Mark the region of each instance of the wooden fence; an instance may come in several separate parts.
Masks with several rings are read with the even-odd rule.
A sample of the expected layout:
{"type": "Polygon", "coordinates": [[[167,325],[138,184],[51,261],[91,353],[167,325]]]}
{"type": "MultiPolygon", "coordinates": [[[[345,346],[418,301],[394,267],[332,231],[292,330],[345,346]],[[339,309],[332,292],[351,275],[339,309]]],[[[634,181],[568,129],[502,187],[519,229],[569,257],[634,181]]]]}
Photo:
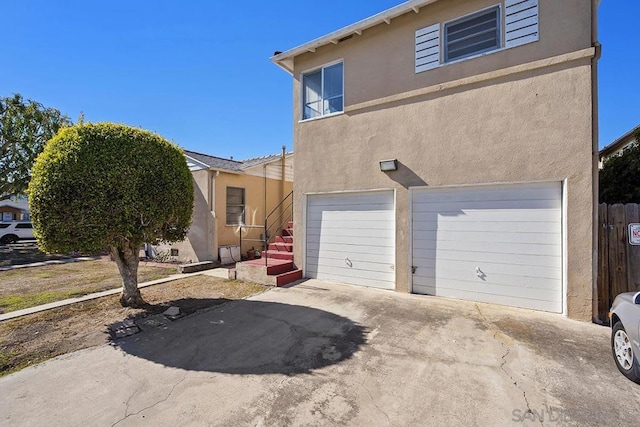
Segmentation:
{"type": "Polygon", "coordinates": [[[629,223],[640,223],[639,204],[617,204],[611,205],[599,204],[598,251],[598,309],[599,319],[604,322],[608,322],[607,314],[613,300],[619,293],[634,291],[640,291],[640,246],[632,246],[629,242],[629,223]]]}

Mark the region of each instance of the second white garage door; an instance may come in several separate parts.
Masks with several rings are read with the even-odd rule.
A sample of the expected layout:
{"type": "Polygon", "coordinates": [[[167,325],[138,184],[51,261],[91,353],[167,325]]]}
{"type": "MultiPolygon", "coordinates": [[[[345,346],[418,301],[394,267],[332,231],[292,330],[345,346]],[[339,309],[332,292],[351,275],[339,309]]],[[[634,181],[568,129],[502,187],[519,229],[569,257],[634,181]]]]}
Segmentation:
{"type": "Polygon", "coordinates": [[[306,277],[359,285],[390,289],[395,288],[395,216],[393,191],[379,191],[373,192],[312,195],[307,196],[306,238],[306,277]]]}
{"type": "Polygon", "coordinates": [[[561,182],[412,190],[412,234],[413,292],[486,302],[559,313],[563,311],[562,272],[562,217],[561,182]]]}

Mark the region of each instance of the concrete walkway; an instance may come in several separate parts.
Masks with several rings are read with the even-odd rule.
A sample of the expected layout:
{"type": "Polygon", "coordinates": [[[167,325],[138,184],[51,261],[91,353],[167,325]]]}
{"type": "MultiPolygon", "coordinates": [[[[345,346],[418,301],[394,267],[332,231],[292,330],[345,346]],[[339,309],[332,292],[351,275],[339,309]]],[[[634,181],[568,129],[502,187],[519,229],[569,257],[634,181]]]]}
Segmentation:
{"type": "MultiPolygon", "coordinates": [[[[120,293],[122,289],[121,287],[82,296],[58,301],[7,313],[0,314],[0,322],[28,315],[78,303],[120,293]]],[[[228,273],[228,269],[220,268],[222,269],[207,270],[193,273],[183,274],[175,274],[168,277],[146,282],[139,284],[138,287],[142,288],[165,283],[188,277],[200,275],[210,275],[216,277],[225,278],[228,273]],[[223,271],[216,271],[218,270],[225,270],[223,271]]]]}
{"type": "Polygon", "coordinates": [[[289,288],[277,288],[244,300],[238,300],[105,345],[62,356],[0,379],[0,425],[131,426],[208,426],[421,426],[430,425],[531,426],[535,425],[640,426],[640,387],[624,378],[615,367],[609,346],[609,328],[568,320],[561,316],[482,304],[406,294],[310,280],[289,288]]]}

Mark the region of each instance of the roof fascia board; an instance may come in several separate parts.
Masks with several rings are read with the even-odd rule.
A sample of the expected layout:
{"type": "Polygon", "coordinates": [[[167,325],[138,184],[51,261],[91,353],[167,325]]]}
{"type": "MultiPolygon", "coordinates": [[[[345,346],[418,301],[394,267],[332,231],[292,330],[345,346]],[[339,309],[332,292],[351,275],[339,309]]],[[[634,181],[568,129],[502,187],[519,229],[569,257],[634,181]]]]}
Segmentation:
{"type": "Polygon", "coordinates": [[[208,167],[208,169],[212,171],[216,171],[226,173],[237,175],[245,174],[244,173],[244,172],[240,170],[233,170],[220,168],[212,167],[208,167]]]}
{"type": "Polygon", "coordinates": [[[282,68],[289,73],[293,75],[293,59],[294,57],[307,52],[314,52],[317,48],[331,43],[336,44],[338,40],[353,34],[362,34],[362,31],[383,23],[389,24],[392,19],[410,12],[415,12],[420,8],[439,0],[410,0],[379,13],[321,37],[271,57],[271,61],[282,68]]]}
{"type": "Polygon", "coordinates": [[[186,154],[184,154],[187,159],[197,165],[201,166],[202,169],[209,169],[209,165],[206,164],[192,157],[185,153],[186,154]]]}
{"type": "Polygon", "coordinates": [[[185,157],[195,164],[199,165],[202,169],[199,170],[208,170],[217,171],[234,174],[243,174],[241,173],[243,172],[234,170],[221,168],[212,167],[203,162],[200,161],[192,157],[185,153],[185,157]]]}

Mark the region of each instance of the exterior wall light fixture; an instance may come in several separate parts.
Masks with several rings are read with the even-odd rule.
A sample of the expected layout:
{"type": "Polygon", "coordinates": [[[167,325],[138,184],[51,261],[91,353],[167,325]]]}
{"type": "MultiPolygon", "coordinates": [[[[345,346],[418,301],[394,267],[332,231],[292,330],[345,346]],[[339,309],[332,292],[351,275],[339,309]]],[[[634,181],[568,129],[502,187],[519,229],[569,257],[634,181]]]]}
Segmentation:
{"type": "Polygon", "coordinates": [[[380,170],[383,172],[396,171],[397,169],[397,159],[391,159],[389,160],[384,160],[379,162],[380,164],[380,170]]]}

